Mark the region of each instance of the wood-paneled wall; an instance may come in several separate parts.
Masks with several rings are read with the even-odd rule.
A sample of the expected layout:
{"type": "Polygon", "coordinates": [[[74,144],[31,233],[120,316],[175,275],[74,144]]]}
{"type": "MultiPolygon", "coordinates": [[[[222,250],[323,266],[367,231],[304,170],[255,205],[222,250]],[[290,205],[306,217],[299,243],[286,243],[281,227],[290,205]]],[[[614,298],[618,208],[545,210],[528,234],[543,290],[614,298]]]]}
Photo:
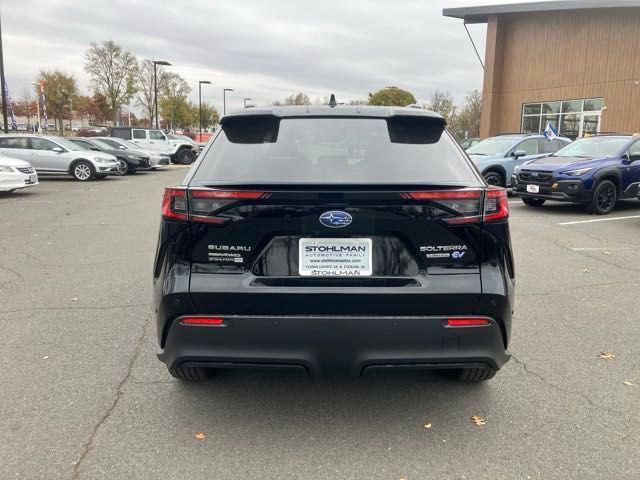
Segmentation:
{"type": "Polygon", "coordinates": [[[500,133],[520,131],[522,103],[531,102],[603,97],[606,108],[602,115],[601,131],[640,132],[640,8],[619,9],[503,15],[489,19],[487,38],[486,65],[484,84],[484,104],[480,135],[484,137],[500,133]]]}

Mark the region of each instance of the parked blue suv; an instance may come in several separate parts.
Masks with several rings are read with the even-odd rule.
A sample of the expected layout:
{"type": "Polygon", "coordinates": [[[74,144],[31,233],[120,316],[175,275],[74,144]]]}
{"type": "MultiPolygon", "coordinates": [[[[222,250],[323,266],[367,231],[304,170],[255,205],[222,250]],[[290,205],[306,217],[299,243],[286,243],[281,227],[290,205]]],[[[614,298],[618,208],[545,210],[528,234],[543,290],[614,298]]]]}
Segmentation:
{"type": "Polygon", "coordinates": [[[483,140],[467,150],[467,153],[477,166],[489,185],[505,187],[510,186],[514,168],[530,160],[536,159],[556,152],[571,142],[568,138],[559,137],[550,141],[542,134],[504,134],[483,140]]]}
{"type": "Polygon", "coordinates": [[[548,157],[531,161],[516,169],[512,179],[513,193],[521,197],[524,203],[530,206],[542,206],[547,199],[585,204],[590,212],[597,214],[607,214],[613,210],[618,199],[636,198],[639,192],[640,178],[640,136],[621,134],[607,134],[583,138],[576,141],[548,157]]]}

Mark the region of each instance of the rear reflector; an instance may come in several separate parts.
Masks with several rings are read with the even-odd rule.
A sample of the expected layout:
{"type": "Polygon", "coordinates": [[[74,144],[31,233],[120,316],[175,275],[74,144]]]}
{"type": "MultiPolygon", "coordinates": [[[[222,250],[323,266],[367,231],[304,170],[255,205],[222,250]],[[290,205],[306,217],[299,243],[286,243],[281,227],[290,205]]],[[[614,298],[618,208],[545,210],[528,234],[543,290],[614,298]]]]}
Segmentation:
{"type": "Polygon", "coordinates": [[[224,322],[224,318],[220,317],[184,317],[179,320],[182,325],[197,326],[225,326],[224,322]]]}
{"type": "Polygon", "coordinates": [[[466,327],[483,326],[490,325],[490,321],[484,318],[449,318],[447,321],[447,327],[466,327]]]}

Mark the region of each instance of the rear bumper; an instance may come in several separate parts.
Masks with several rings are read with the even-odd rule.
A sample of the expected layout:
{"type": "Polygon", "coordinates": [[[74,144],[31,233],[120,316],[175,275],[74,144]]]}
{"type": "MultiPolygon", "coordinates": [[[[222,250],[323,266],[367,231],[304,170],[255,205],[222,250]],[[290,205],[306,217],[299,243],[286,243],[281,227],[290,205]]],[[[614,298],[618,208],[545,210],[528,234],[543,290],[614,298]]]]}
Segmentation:
{"type": "Polygon", "coordinates": [[[310,374],[341,373],[360,375],[371,369],[392,367],[401,368],[460,368],[466,366],[487,366],[498,370],[511,357],[505,348],[501,329],[496,321],[488,317],[489,325],[463,328],[447,328],[445,316],[257,316],[224,315],[225,325],[217,327],[189,326],[180,323],[180,316],[171,322],[163,349],[157,357],[169,367],[187,366],[206,366],[220,368],[245,367],[290,367],[303,369],[310,374]]]}

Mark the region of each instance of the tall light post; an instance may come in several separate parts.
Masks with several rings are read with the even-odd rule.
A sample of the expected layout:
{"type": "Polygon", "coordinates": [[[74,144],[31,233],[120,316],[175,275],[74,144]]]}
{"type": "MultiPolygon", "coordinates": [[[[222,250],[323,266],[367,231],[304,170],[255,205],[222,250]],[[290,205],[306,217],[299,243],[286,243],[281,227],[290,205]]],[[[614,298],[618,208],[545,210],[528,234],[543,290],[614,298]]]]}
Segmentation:
{"type": "Polygon", "coordinates": [[[199,81],[199,141],[202,142],[202,107],[201,92],[201,88],[203,84],[211,84],[211,82],[209,81],[199,81]]]}
{"type": "Polygon", "coordinates": [[[250,98],[245,97],[244,99],[243,97],[243,108],[247,109],[247,101],[253,100],[250,98]]]}
{"type": "Polygon", "coordinates": [[[226,115],[226,94],[229,90],[229,92],[233,92],[234,90],[232,89],[227,88],[223,89],[223,116],[226,115]]]}
{"type": "Polygon", "coordinates": [[[4,65],[2,43],[2,39],[1,24],[0,26],[0,85],[2,101],[2,112],[4,133],[8,133],[8,129],[7,106],[8,99],[4,69],[4,65]]]}
{"type": "Polygon", "coordinates": [[[155,122],[156,128],[159,128],[158,113],[157,90],[157,65],[166,66],[172,66],[168,61],[156,60],[152,60],[154,67],[154,100],[155,118],[155,122]]]}

